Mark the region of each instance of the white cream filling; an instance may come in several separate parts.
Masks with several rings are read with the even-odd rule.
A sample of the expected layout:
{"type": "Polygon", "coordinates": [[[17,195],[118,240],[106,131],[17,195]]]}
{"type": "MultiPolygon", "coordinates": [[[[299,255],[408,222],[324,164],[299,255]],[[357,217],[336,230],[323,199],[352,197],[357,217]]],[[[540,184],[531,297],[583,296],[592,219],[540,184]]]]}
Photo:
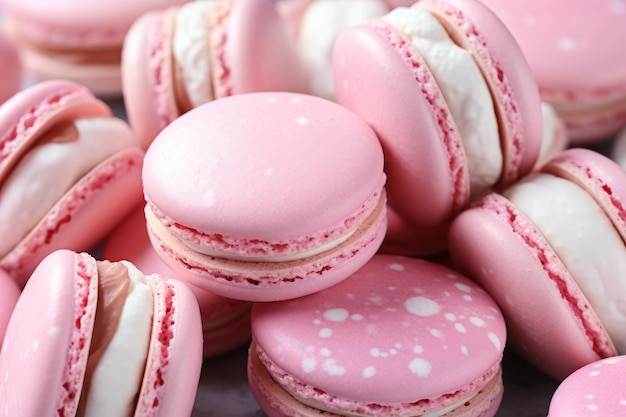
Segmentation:
{"type": "Polygon", "coordinates": [[[123,308],[118,327],[110,343],[93,372],[91,387],[87,395],[85,415],[91,417],[132,416],[135,410],[136,398],[143,379],[146,358],[150,343],[153,312],[153,297],[152,290],[146,282],[144,275],[128,262],[122,261],[128,269],[130,280],[129,290],[123,308]]]}
{"type": "Polygon", "coordinates": [[[222,258],[231,260],[249,262],[286,262],[298,260],[311,257],[336,247],[350,238],[355,233],[356,228],[345,235],[340,237],[337,239],[326,243],[320,246],[307,251],[291,255],[263,256],[246,256],[216,251],[201,247],[191,242],[183,240],[181,241],[188,247],[196,252],[218,258],[222,258]]]}
{"type": "Polygon", "coordinates": [[[175,64],[175,77],[182,82],[192,107],[197,107],[214,99],[210,58],[211,49],[210,42],[210,26],[207,22],[208,17],[214,14],[214,10],[219,6],[220,1],[210,0],[187,3],[180,7],[176,19],[172,50],[175,64]]]}
{"type": "Polygon", "coordinates": [[[78,180],[98,164],[110,156],[134,145],[134,138],[125,121],[114,118],[77,119],[74,124],[78,132],[78,140],[62,143],[48,143],[36,146],[27,152],[4,181],[0,189],[0,258],[4,256],[18,244],[36,225],[45,215],[78,180]]]}
{"type": "Polygon", "coordinates": [[[308,7],[302,19],[298,42],[298,49],[302,61],[309,72],[311,93],[334,101],[335,95],[332,65],[332,51],[335,39],[343,29],[362,22],[370,18],[382,16],[389,10],[383,1],[379,0],[317,0],[308,7]]]}
{"type": "Polygon", "coordinates": [[[591,196],[573,182],[548,174],[535,174],[510,188],[503,194],[536,225],[573,277],[590,303],[620,354],[626,354],[626,246],[610,220],[591,196]]]}
{"type": "Polygon", "coordinates": [[[446,101],[461,137],[468,163],[471,192],[474,197],[499,180],[502,171],[503,159],[499,135],[499,128],[490,91],[481,71],[470,52],[456,45],[445,29],[435,17],[427,11],[416,8],[407,8],[399,7],[390,12],[382,18],[395,27],[410,40],[427,64],[439,87],[446,101]]]}

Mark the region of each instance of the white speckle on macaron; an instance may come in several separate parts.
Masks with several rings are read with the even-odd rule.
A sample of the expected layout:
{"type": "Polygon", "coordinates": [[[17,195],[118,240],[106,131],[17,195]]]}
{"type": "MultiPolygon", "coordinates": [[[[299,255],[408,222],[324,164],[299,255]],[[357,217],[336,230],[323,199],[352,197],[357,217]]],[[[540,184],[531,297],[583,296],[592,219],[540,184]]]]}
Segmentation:
{"type": "Polygon", "coordinates": [[[374,366],[369,366],[365,368],[362,373],[363,378],[369,378],[375,376],[376,372],[376,370],[374,366]]]}
{"type": "Polygon", "coordinates": [[[323,313],[324,318],[330,321],[336,322],[340,322],[346,320],[350,315],[348,311],[348,310],[341,308],[335,308],[327,310],[323,313]]]}
{"type": "Polygon", "coordinates": [[[489,332],[488,337],[492,343],[493,343],[496,348],[496,349],[500,350],[502,346],[501,342],[498,336],[494,333],[489,332]]]}
{"type": "Polygon", "coordinates": [[[336,364],[336,361],[333,359],[327,359],[324,363],[324,369],[329,375],[334,376],[341,376],[345,374],[346,373],[346,369],[336,364]]]}
{"type": "Polygon", "coordinates": [[[270,104],[274,104],[278,102],[278,99],[275,97],[268,97],[266,100],[267,103],[270,104]]]}
{"type": "Polygon", "coordinates": [[[431,329],[430,331],[431,335],[437,338],[443,338],[443,336],[442,332],[437,329],[431,329]]]}
{"type": "Polygon", "coordinates": [[[478,317],[477,317],[474,316],[469,319],[472,324],[477,327],[485,327],[486,325],[485,321],[478,317]]]}
{"type": "Polygon", "coordinates": [[[456,322],[454,326],[456,330],[460,333],[465,334],[467,333],[465,326],[461,323],[456,322]]]}
{"type": "Polygon", "coordinates": [[[461,351],[464,355],[468,356],[469,354],[469,352],[467,346],[463,345],[461,347],[461,351]]]}
{"type": "Polygon", "coordinates": [[[438,303],[428,298],[419,296],[407,299],[404,304],[408,312],[415,315],[422,317],[427,317],[435,315],[439,313],[440,307],[438,303]]]}
{"type": "Polygon", "coordinates": [[[397,263],[393,263],[389,265],[389,267],[391,270],[400,271],[404,271],[405,268],[404,265],[397,263]]]}
{"type": "Polygon", "coordinates": [[[563,37],[558,40],[558,46],[560,50],[567,52],[574,50],[577,46],[575,40],[569,37],[563,37]]]}
{"type": "Polygon", "coordinates": [[[304,372],[309,373],[315,371],[316,367],[316,360],[313,358],[304,358],[302,362],[302,368],[304,372]]]}
{"type": "Polygon", "coordinates": [[[329,357],[331,354],[330,349],[326,347],[320,349],[320,353],[322,356],[329,357]]]}
{"type": "Polygon", "coordinates": [[[416,354],[420,354],[424,352],[424,348],[420,345],[415,345],[413,348],[413,352],[416,354]]]}
{"type": "Polygon", "coordinates": [[[461,291],[464,292],[468,293],[472,291],[471,287],[469,285],[462,283],[454,283],[455,287],[461,291]]]}
{"type": "Polygon", "coordinates": [[[429,375],[432,368],[431,364],[427,361],[421,358],[415,358],[409,363],[409,367],[410,371],[420,377],[426,377],[429,375]]]}
{"type": "Polygon", "coordinates": [[[451,321],[455,321],[457,320],[457,316],[453,313],[446,313],[444,316],[446,320],[451,321]]]}
{"type": "Polygon", "coordinates": [[[323,338],[327,338],[331,336],[332,334],[332,329],[328,328],[324,328],[319,331],[319,337],[323,338]]]}

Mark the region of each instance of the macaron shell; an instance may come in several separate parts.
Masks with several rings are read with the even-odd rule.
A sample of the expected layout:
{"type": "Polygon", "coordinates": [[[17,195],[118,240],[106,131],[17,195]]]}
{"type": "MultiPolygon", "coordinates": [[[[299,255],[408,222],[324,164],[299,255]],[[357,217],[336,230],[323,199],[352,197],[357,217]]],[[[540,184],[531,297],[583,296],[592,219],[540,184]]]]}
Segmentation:
{"type": "Polygon", "coordinates": [[[212,257],[194,251],[175,237],[147,210],[149,236],[153,246],[161,259],[181,279],[200,288],[228,298],[250,301],[274,301],[294,298],[319,291],[341,281],[352,274],[373,256],[382,243],[386,230],[386,210],[383,202],[377,210],[375,218],[363,228],[358,230],[347,240],[335,248],[302,260],[287,262],[244,262],[212,257]]]}
{"type": "Polygon", "coordinates": [[[125,39],[122,51],[121,75],[124,100],[128,118],[141,147],[146,149],[151,142],[164,127],[177,117],[178,113],[174,96],[172,62],[166,51],[171,50],[172,33],[174,26],[174,18],[177,8],[174,7],[160,12],[148,12],[137,19],[131,27],[125,39]]]}
{"type": "Polygon", "coordinates": [[[58,249],[71,249],[77,251],[90,250],[142,200],[141,170],[144,152],[138,148],[131,148],[114,155],[100,164],[79,181],[48,213],[23,241],[0,261],[0,266],[13,276],[20,285],[25,284],[31,273],[40,261],[50,253],[58,249]]]}
{"type": "Polygon", "coordinates": [[[60,48],[93,47],[112,47],[121,45],[128,29],[136,18],[148,11],[159,7],[164,8],[171,5],[183,3],[187,0],[180,0],[138,1],[128,2],[117,0],[112,2],[101,0],[78,3],[72,0],[57,1],[53,3],[41,2],[37,0],[4,0],[0,3],[5,15],[16,20],[32,38],[46,45],[53,45],[60,48]]]}
{"type": "Polygon", "coordinates": [[[0,386],[0,415],[4,417],[19,415],[25,417],[34,417],[59,414],[74,415],[80,395],[90,345],[98,295],[95,261],[88,255],[62,250],[52,254],[41,262],[19,299],[8,327],[0,355],[0,371],[4,381],[0,386]]]}
{"type": "Polygon", "coordinates": [[[0,346],[4,338],[4,335],[10,318],[14,308],[21,293],[21,291],[16,282],[4,271],[0,269],[0,346]]]}
{"type": "Polygon", "coordinates": [[[547,417],[562,417],[573,416],[580,417],[613,416],[623,415],[626,408],[626,396],[623,389],[626,379],[626,356],[618,356],[612,358],[604,359],[582,367],[567,377],[559,386],[552,397],[547,417]]]}
{"type": "Polygon", "coordinates": [[[592,150],[583,148],[571,148],[562,152],[543,167],[543,171],[557,175],[574,182],[590,194],[602,208],[606,214],[611,220],[624,241],[626,242],[626,172],[616,163],[605,156],[592,150]]]}
{"type": "MultiPolygon", "coordinates": [[[[344,30],[336,40],[333,53],[333,61],[337,102],[358,114],[371,126],[380,139],[385,154],[385,168],[388,178],[386,185],[390,206],[409,222],[422,226],[433,226],[448,219],[466,205],[469,198],[469,180],[465,157],[460,138],[441,94],[425,63],[416,56],[416,64],[424,78],[416,82],[415,74],[399,54],[395,46],[377,30],[365,25],[358,25],[344,30]],[[447,127],[447,143],[442,137],[442,128],[439,123],[447,127]],[[377,85],[376,94],[372,94],[372,85],[377,85]]],[[[396,43],[402,40],[396,35],[396,43]]]]}
{"type": "Polygon", "coordinates": [[[18,93],[0,107],[0,179],[4,178],[15,163],[35,142],[41,133],[63,121],[70,121],[80,117],[111,117],[111,111],[105,103],[96,99],[88,89],[73,82],[61,80],[55,80],[37,84],[18,93]]]}
{"type": "Polygon", "coordinates": [[[138,417],[150,415],[172,416],[176,415],[185,416],[191,414],[198,386],[202,364],[202,328],[198,306],[195,296],[184,283],[176,280],[165,279],[157,275],[148,275],[146,278],[154,293],[154,311],[152,333],[149,352],[147,356],[145,373],[134,416],[138,417]]]}
{"type": "Polygon", "coordinates": [[[455,266],[478,282],[498,303],[506,319],[511,346],[539,369],[557,379],[562,379],[578,368],[606,356],[613,356],[617,354],[605,330],[582,293],[547,242],[524,215],[513,207],[505,198],[494,193],[484,198],[481,206],[469,209],[460,214],[452,223],[449,235],[449,249],[455,266]],[[584,317],[585,324],[580,320],[584,317]]]}
{"type": "MultiPolygon", "coordinates": [[[[250,347],[247,367],[247,371],[250,388],[256,400],[268,417],[281,417],[295,415],[306,417],[340,417],[339,415],[316,409],[301,403],[285,390],[274,380],[258,358],[255,351],[256,346],[254,341],[250,347]]],[[[447,417],[490,417],[496,414],[502,400],[504,389],[501,372],[495,377],[470,400],[461,407],[443,415],[447,417]]]]}
{"type": "MultiPolygon", "coordinates": [[[[199,305],[204,333],[204,357],[212,357],[222,354],[246,343],[250,340],[250,303],[226,298],[214,294],[208,291],[189,285],[190,290],[194,293],[199,305]]],[[[102,258],[113,261],[128,260],[145,274],[157,274],[165,278],[176,278],[176,274],[164,264],[155,251],[149,240],[144,212],[144,203],[133,209],[129,216],[121,223],[115,229],[105,240],[102,249],[102,258]]]]}
{"type": "Polygon", "coordinates": [[[0,84],[0,104],[7,100],[21,88],[21,70],[22,68],[19,59],[17,49],[10,39],[8,39],[3,31],[0,35],[0,62],[2,62],[2,69],[3,75],[0,84]]]}
{"type": "MultiPolygon", "coordinates": [[[[414,411],[430,412],[463,400],[477,392],[497,373],[506,337],[504,322],[494,301],[472,281],[445,267],[418,259],[378,254],[348,279],[326,290],[291,301],[255,304],[252,311],[253,337],[259,347],[272,361],[291,389],[312,392],[326,393],[327,397],[354,401],[370,413],[380,405],[417,406],[418,401],[428,399],[430,404],[414,411]],[[406,332],[407,328],[414,328],[415,332],[406,332]]],[[[332,408],[321,396],[316,399],[332,408]]]]}
{"type": "Polygon", "coordinates": [[[481,69],[491,89],[496,112],[501,128],[501,139],[504,163],[500,186],[507,185],[529,172],[538,157],[542,139],[541,120],[541,104],[538,87],[524,56],[518,44],[499,18],[479,1],[471,0],[421,0],[414,6],[428,10],[436,16],[445,26],[454,40],[472,53],[481,69]]]}

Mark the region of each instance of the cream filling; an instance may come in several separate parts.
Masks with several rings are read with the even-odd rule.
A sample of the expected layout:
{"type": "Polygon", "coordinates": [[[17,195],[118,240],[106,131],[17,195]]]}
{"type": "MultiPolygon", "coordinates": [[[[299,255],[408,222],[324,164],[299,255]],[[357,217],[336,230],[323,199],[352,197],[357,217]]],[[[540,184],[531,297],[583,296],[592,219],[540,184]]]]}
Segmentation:
{"type": "Polygon", "coordinates": [[[121,261],[127,268],[130,280],[129,289],[116,332],[93,372],[90,389],[87,395],[85,410],[85,415],[91,417],[131,416],[134,414],[137,395],[143,379],[146,359],[151,337],[153,310],[153,294],[142,273],[129,262],[121,261]]]}
{"type": "Polygon", "coordinates": [[[312,94],[329,99],[334,100],[335,96],[332,63],[332,51],[335,39],[343,29],[362,22],[368,19],[384,15],[389,10],[382,0],[317,0],[308,7],[302,19],[298,42],[298,49],[302,61],[309,72],[310,80],[310,90],[312,94]]]}
{"type": "Polygon", "coordinates": [[[185,245],[196,252],[211,256],[212,257],[227,259],[236,261],[255,262],[286,262],[304,259],[321,253],[334,248],[338,246],[350,238],[355,233],[356,229],[353,229],[352,231],[334,240],[312,249],[295,254],[289,255],[267,256],[247,256],[239,255],[206,249],[186,240],[181,240],[185,245]]]}
{"type": "Polygon", "coordinates": [[[210,57],[211,51],[210,41],[211,37],[210,26],[207,22],[208,16],[212,15],[219,6],[220,1],[210,0],[209,1],[193,2],[185,4],[178,10],[172,46],[172,52],[175,64],[175,76],[183,86],[192,108],[197,107],[214,99],[213,87],[212,82],[210,57]]]}
{"type": "Polygon", "coordinates": [[[510,188],[503,194],[530,219],[537,227],[561,260],[590,303],[620,354],[626,354],[626,268],[626,246],[610,220],[591,196],[573,182],[548,174],[535,174],[510,188]]]}
{"type": "Polygon", "coordinates": [[[416,8],[404,8],[400,7],[393,10],[382,18],[410,40],[428,66],[444,97],[461,136],[468,163],[470,178],[471,195],[476,196],[498,181],[501,175],[503,160],[498,124],[490,91],[480,69],[470,52],[458,46],[450,37],[445,29],[433,15],[427,11],[416,8]]]}
{"type": "Polygon", "coordinates": [[[52,140],[35,146],[26,153],[4,181],[0,188],[0,258],[5,255],[16,246],[79,179],[98,164],[110,156],[134,145],[134,138],[125,122],[115,118],[91,118],[75,120],[74,125],[68,125],[61,135],[74,136],[69,140],[61,140],[54,143],[55,137],[47,138],[52,140]]]}

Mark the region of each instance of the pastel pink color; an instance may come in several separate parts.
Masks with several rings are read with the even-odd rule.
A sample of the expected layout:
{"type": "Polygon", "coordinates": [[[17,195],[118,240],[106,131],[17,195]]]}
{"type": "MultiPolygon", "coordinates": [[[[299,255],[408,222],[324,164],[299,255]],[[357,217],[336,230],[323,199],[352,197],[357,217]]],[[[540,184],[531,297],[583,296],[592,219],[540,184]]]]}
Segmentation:
{"type": "MultiPolygon", "coordinates": [[[[405,33],[383,18],[370,21],[344,30],[335,43],[334,56],[335,85],[338,102],[363,117],[372,127],[379,137],[385,152],[385,167],[388,178],[387,188],[390,206],[406,221],[417,226],[434,226],[446,222],[466,207],[470,199],[470,182],[473,178],[469,171],[468,144],[461,135],[439,84],[429,66],[405,33]]],[[[489,90],[493,103],[482,103],[488,112],[493,110],[499,126],[499,142],[494,149],[485,149],[481,154],[502,157],[500,177],[490,186],[501,187],[514,181],[530,171],[538,156],[541,140],[541,111],[538,91],[521,51],[501,21],[478,1],[457,1],[421,0],[411,7],[429,12],[447,31],[452,41],[472,55],[489,90]]],[[[445,67],[447,61],[443,60],[438,65],[445,67]]]]}
{"type": "Polygon", "coordinates": [[[4,271],[0,269],[0,346],[4,338],[4,335],[10,318],[21,292],[20,288],[12,277],[4,271]]]}
{"type": "Polygon", "coordinates": [[[541,1],[512,2],[504,0],[484,0],[485,4],[489,7],[503,20],[522,48],[538,84],[543,99],[554,105],[559,114],[565,121],[574,144],[590,143],[608,138],[626,124],[626,57],[621,53],[622,47],[621,41],[626,35],[626,3],[621,0],[586,1],[573,3],[565,0],[555,0],[547,4],[541,1]]]}
{"type": "Polygon", "coordinates": [[[374,133],[364,121],[338,104],[317,97],[293,93],[273,92],[235,95],[200,106],[183,115],[165,128],[147,150],[143,173],[144,192],[148,203],[146,211],[150,235],[157,251],[178,276],[197,286],[226,297],[254,301],[265,301],[296,297],[316,291],[343,280],[367,261],[379,247],[386,229],[385,193],[382,150],[374,133]]]}
{"type": "MultiPolygon", "coordinates": [[[[616,252],[577,256],[578,262],[571,263],[570,252],[579,246],[576,241],[558,240],[560,228],[539,226],[506,197],[494,192],[484,197],[470,209],[462,213],[453,221],[449,236],[450,251],[455,265],[477,281],[491,294],[501,307],[507,321],[511,345],[538,368],[556,379],[562,379],[583,365],[621,353],[615,347],[623,344],[624,334],[618,330],[611,337],[609,323],[619,312],[599,317],[600,311],[616,299],[607,295],[606,301],[591,302],[593,294],[584,289],[582,278],[590,282],[584,285],[610,290],[611,273],[604,276],[605,271],[591,262],[609,264],[619,259],[610,258],[616,252]],[[574,268],[588,270],[587,276],[573,275],[574,268]]],[[[584,209],[570,206],[567,212],[577,210],[589,217],[592,209],[609,227],[611,236],[603,235],[602,241],[610,242],[619,241],[614,249],[620,253],[626,231],[624,220],[626,212],[626,174],[618,165],[602,155],[588,149],[568,149],[542,167],[540,174],[570,184],[592,202],[584,209]]],[[[571,195],[552,190],[552,199],[571,195]]],[[[553,216],[553,225],[557,217],[568,214],[543,210],[553,216]]],[[[582,231],[577,239],[584,242],[591,239],[582,231]]],[[[546,206],[549,202],[545,200],[534,202],[536,207],[546,206]]],[[[539,177],[530,176],[525,181],[532,185],[539,177]]],[[[525,203],[529,207],[534,203],[528,198],[525,203]]],[[[522,197],[516,197],[519,205],[522,197]]]]}
{"type": "Polygon", "coordinates": [[[0,62],[2,62],[2,78],[0,82],[0,104],[4,102],[21,88],[22,72],[21,73],[22,68],[16,48],[12,41],[6,36],[4,32],[0,32],[0,62]]]}
{"type": "MultiPolygon", "coordinates": [[[[250,329],[250,312],[251,304],[247,302],[225,298],[191,285],[189,285],[199,304],[202,323],[204,343],[203,353],[204,357],[213,357],[232,350],[249,342],[251,336],[250,329]]],[[[176,274],[164,264],[153,248],[149,240],[143,206],[143,204],[133,210],[126,220],[119,224],[105,240],[102,249],[103,258],[112,261],[128,260],[145,274],[157,274],[163,277],[177,279],[176,274]]]]}
{"type": "Polygon", "coordinates": [[[547,417],[562,417],[573,416],[580,417],[613,416],[623,415],[626,409],[626,396],[623,389],[626,378],[626,356],[619,356],[605,359],[587,365],[577,370],[566,378],[559,386],[552,397],[547,417]]]}
{"type": "Polygon", "coordinates": [[[472,281],[448,268],[419,259],[385,255],[377,255],[347,280],[325,290],[296,300],[254,304],[252,314],[253,345],[250,350],[248,373],[253,392],[269,416],[312,415],[314,410],[323,410],[333,415],[412,416],[445,411],[455,416],[494,416],[501,398],[500,365],[506,338],[504,321],[494,301],[472,281]],[[292,395],[279,394],[282,389],[292,395]]]}
{"type": "Polygon", "coordinates": [[[126,34],[134,20],[148,11],[183,3],[189,0],[138,1],[130,2],[117,1],[113,3],[106,1],[77,2],[70,0],[65,0],[49,3],[32,0],[1,0],[0,5],[8,32],[18,45],[27,75],[35,82],[54,79],[67,79],[85,85],[97,94],[103,96],[121,96],[120,64],[121,48],[126,34]]]}
{"type": "Polygon", "coordinates": [[[219,2],[194,2],[160,11],[145,14],[134,23],[124,43],[122,59],[122,80],[124,88],[124,97],[130,123],[136,133],[141,147],[146,148],[163,128],[183,113],[198,105],[189,99],[191,93],[207,96],[204,101],[242,93],[261,91],[306,91],[306,78],[300,67],[295,47],[286,25],[278,14],[274,2],[270,0],[226,0],[219,2]],[[190,37],[187,41],[189,51],[175,51],[174,37],[177,31],[182,31],[200,23],[206,33],[202,39],[207,45],[199,50],[197,46],[200,40],[190,37]],[[194,74],[197,85],[205,85],[206,91],[185,92],[180,71],[193,71],[191,60],[194,65],[201,63],[208,68],[194,74]],[[193,8],[202,9],[196,13],[203,22],[187,22],[183,24],[176,19],[185,9],[193,8]]]}
{"type": "MultiPolygon", "coordinates": [[[[4,378],[0,390],[0,416],[13,416],[16,412],[25,417],[48,415],[74,416],[80,399],[88,359],[98,303],[98,274],[95,260],[89,254],[60,250],[51,254],[43,260],[25,287],[9,324],[0,355],[0,369],[4,378]]],[[[154,300],[154,318],[152,324],[150,348],[146,355],[145,373],[135,415],[190,415],[200,372],[201,360],[201,343],[199,312],[193,296],[183,284],[163,279],[157,276],[145,277],[152,289],[154,300]]]]}
{"type": "MultiPolygon", "coordinates": [[[[0,266],[15,278],[20,285],[24,284],[39,262],[48,254],[58,249],[67,248],[79,251],[91,249],[98,242],[136,205],[141,201],[141,169],[144,152],[136,147],[130,147],[107,158],[88,172],[56,203],[30,232],[11,250],[0,259],[0,266]]],[[[40,83],[19,92],[0,107],[0,181],[4,182],[12,169],[27,151],[37,144],[37,139],[62,123],[71,122],[77,119],[94,117],[105,118],[112,117],[111,110],[84,87],[69,81],[54,80],[40,83]]]]}

